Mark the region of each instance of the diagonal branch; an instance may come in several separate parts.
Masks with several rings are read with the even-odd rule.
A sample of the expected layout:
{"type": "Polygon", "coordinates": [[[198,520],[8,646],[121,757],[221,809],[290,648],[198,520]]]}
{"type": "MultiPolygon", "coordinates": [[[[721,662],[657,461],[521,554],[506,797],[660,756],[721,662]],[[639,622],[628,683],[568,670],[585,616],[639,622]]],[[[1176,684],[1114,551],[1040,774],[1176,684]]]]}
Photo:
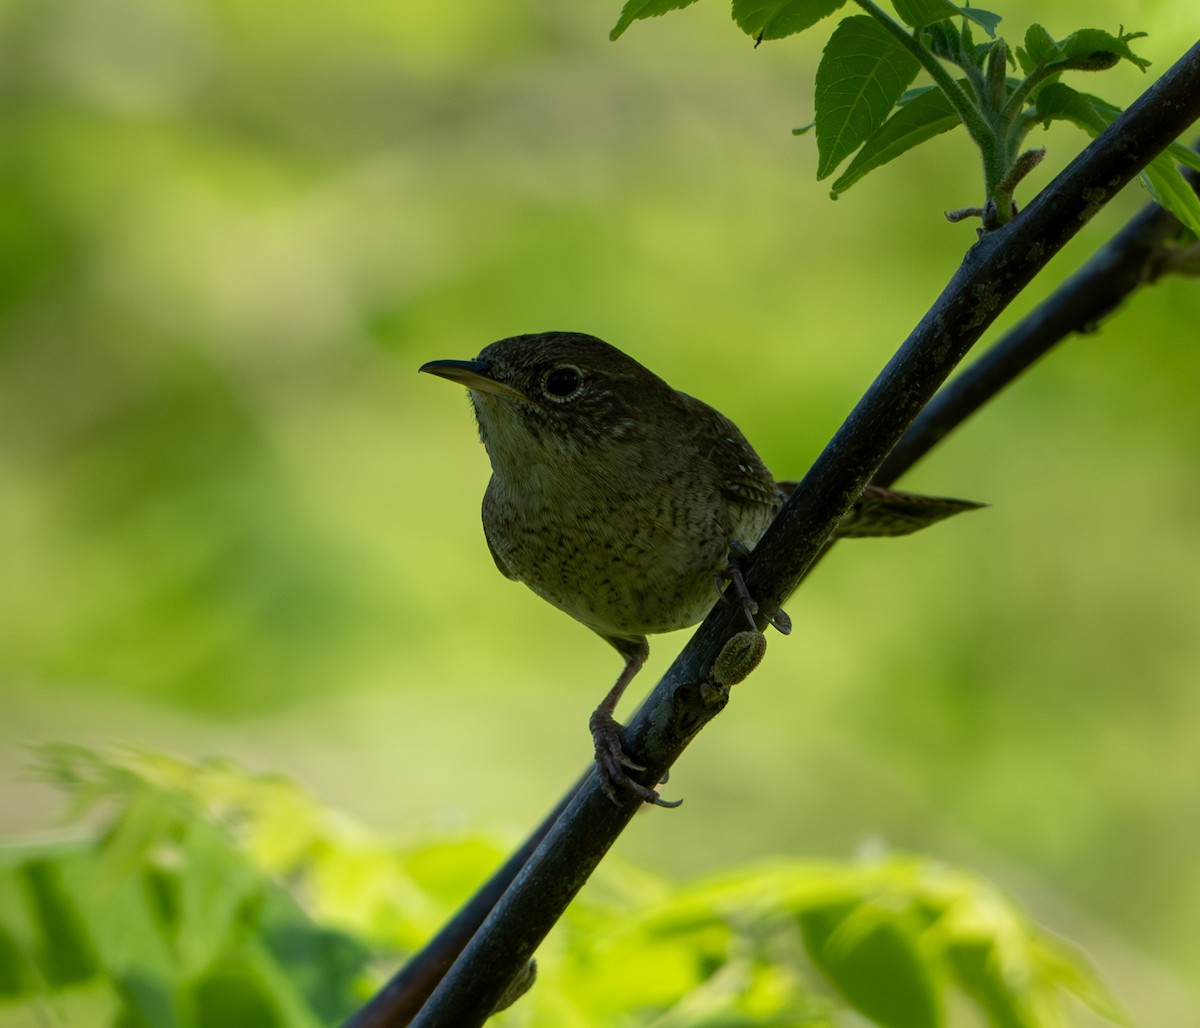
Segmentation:
{"type": "Polygon", "coordinates": [[[581,778],[569,790],[523,843],[418,953],[412,958],[362,1007],[343,1024],[342,1028],[400,1028],[410,1023],[508,887],[551,829],[585,780],[581,778]]]}
{"type": "MultiPolygon", "coordinates": [[[[939,391],[905,433],[872,480],[874,484],[891,485],[956,428],[1049,351],[1075,333],[1090,332],[1138,288],[1156,281],[1164,259],[1164,245],[1180,228],[1178,218],[1152,202],[1143,208],[1070,278],[985,353],[939,391]]],[[[345,1024],[344,1028],[396,1028],[408,1024],[532,853],[541,842],[584,779],[580,780],[521,846],[466,903],[447,925],[401,968],[374,997],[345,1024]]],[[[1200,175],[1188,175],[1194,187],[1200,183],[1200,175]]]]}
{"type": "MultiPolygon", "coordinates": [[[[1200,44],[1196,45],[1068,167],[1013,223],[977,243],[937,302],[873,384],[823,452],[757,548],[746,569],[746,581],[766,611],[778,606],[805,575],[840,519],[930,397],[982,332],[1045,264],[1105,202],[1200,115],[1200,44]]],[[[509,982],[517,974],[639,807],[635,800],[616,807],[602,793],[591,774],[413,1023],[419,1027],[481,1025],[509,982]]],[[[724,706],[729,691],[714,679],[711,666],[741,626],[733,609],[718,604],[632,720],[624,738],[626,749],[648,765],[647,782],[657,781],[699,729],[724,706]]]]}

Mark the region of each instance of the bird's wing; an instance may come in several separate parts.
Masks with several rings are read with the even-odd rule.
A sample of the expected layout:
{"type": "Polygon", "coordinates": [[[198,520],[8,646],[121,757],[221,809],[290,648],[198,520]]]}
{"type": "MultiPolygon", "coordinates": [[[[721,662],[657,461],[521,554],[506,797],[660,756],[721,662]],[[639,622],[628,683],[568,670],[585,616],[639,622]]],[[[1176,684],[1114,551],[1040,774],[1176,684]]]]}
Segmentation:
{"type": "Polygon", "coordinates": [[[729,499],[776,509],[781,505],[781,497],[771,473],[734,423],[712,407],[684,393],[679,393],[689,416],[684,420],[691,430],[691,439],[700,457],[714,468],[718,487],[729,499]]]}

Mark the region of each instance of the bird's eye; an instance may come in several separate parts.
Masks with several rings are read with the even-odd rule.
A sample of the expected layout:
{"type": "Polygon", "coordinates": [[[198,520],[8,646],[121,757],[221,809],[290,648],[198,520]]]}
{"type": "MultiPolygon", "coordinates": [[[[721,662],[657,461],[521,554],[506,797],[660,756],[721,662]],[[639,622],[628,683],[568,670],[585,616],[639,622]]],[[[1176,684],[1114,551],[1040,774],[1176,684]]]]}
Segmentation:
{"type": "Polygon", "coordinates": [[[545,391],[552,397],[556,399],[567,399],[578,391],[582,382],[582,377],[578,369],[571,366],[563,366],[550,371],[546,376],[544,382],[545,391]]]}

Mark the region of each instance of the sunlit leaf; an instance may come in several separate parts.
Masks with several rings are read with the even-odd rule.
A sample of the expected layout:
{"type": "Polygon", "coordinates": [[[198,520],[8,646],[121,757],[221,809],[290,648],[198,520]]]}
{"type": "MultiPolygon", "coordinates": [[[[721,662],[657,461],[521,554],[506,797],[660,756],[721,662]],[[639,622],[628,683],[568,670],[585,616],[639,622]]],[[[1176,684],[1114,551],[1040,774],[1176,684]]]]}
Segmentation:
{"type": "Polygon", "coordinates": [[[123,1007],[118,1028],[158,1028],[162,1026],[177,1026],[186,1023],[182,1017],[173,982],[169,976],[148,974],[135,967],[130,967],[114,975],[113,985],[123,1007]]]}
{"type": "Polygon", "coordinates": [[[242,904],[261,890],[262,875],[232,849],[228,836],[204,820],[197,818],[189,821],[179,844],[181,859],[187,863],[181,880],[178,942],[180,963],[186,974],[194,974],[211,964],[231,939],[242,904]]]}
{"type": "Polygon", "coordinates": [[[27,901],[34,913],[40,940],[37,951],[37,962],[40,972],[51,986],[62,987],[88,980],[99,972],[100,962],[84,918],[74,900],[63,886],[60,866],[49,858],[31,861],[22,869],[27,901]]]}
{"type": "MultiPolygon", "coordinates": [[[[193,983],[190,990],[198,1024],[211,1025],[261,1026],[259,1028],[290,1028],[290,1024],[274,999],[267,985],[255,971],[240,963],[223,963],[209,969],[193,983]]],[[[316,1028],[316,1022],[309,1018],[295,1028],[316,1028]]]]}
{"type": "MultiPolygon", "coordinates": [[[[55,1003],[93,987],[114,1012],[99,1022],[130,1028],[195,1028],[195,1024],[299,1028],[341,1023],[371,988],[361,977],[371,948],[391,966],[403,956],[379,941],[394,933],[351,905],[373,906],[376,886],[353,873],[365,853],[381,872],[400,868],[411,880],[406,902],[423,890],[442,911],[419,945],[502,857],[496,847],[479,839],[428,839],[401,849],[344,829],[315,800],[302,816],[321,843],[295,852],[295,865],[265,869],[256,860],[265,848],[247,843],[283,784],[275,777],[251,776],[222,761],[190,763],[147,753],[59,767],[60,778],[88,789],[90,777],[109,782],[117,816],[145,790],[176,801],[178,820],[145,820],[161,827],[155,844],[136,847],[144,863],[122,862],[129,877],[102,891],[93,888],[103,856],[98,840],[24,858],[16,875],[0,867],[0,951],[32,963],[32,972],[55,1003]],[[23,925],[10,912],[31,873],[49,897],[23,925]],[[341,867],[346,903],[333,913],[322,901],[321,867],[341,867]],[[65,953],[51,953],[35,927],[47,907],[69,912],[46,937],[62,943],[65,953]],[[164,918],[150,882],[161,879],[173,895],[164,918]],[[366,936],[345,930],[348,912],[366,936]],[[296,887],[297,897],[279,887],[281,877],[296,887]],[[96,925],[80,946],[81,925],[96,925]],[[195,910],[210,903],[207,921],[195,910]]],[[[860,862],[753,866],[681,887],[609,861],[587,897],[581,896],[542,955],[552,968],[504,1023],[607,1024],[630,1019],[666,1021],[686,1010],[689,1024],[782,1025],[843,1023],[853,1010],[883,1028],[940,1028],[953,982],[994,1028],[1038,1028],[1059,1023],[1064,994],[1076,995],[1103,1017],[1120,1022],[1120,1012],[1081,956],[1040,932],[1013,904],[984,880],[910,856],[860,862]],[[814,966],[843,1000],[809,992],[814,966]]],[[[19,1018],[31,1002],[27,975],[7,981],[19,1018]]],[[[302,793],[289,786],[289,808],[300,810],[302,793]]]]}
{"type": "Polygon", "coordinates": [[[1119,1025],[1132,1025],[1128,1014],[1097,973],[1084,953],[1062,940],[1049,937],[1031,939],[1031,951],[1041,970],[1040,977],[1044,987],[1053,982],[1052,987],[1070,992],[1102,1018],[1119,1025]]]}
{"type": "Polygon", "coordinates": [[[10,999],[24,995],[32,991],[35,978],[22,948],[15,937],[0,923],[0,999],[10,999]]]}
{"type": "Polygon", "coordinates": [[[857,905],[849,908],[829,908],[811,911],[800,918],[806,944],[813,960],[829,977],[851,1004],[874,1022],[887,1028],[937,1028],[942,1022],[940,1006],[928,966],[917,951],[913,934],[897,924],[890,912],[868,905],[857,905]]]}
{"type": "MultiPolygon", "coordinates": [[[[304,910],[294,898],[281,890],[273,889],[264,893],[260,910],[261,938],[277,969],[282,968],[291,989],[305,997],[323,1024],[336,1024],[345,1013],[345,997],[353,995],[360,984],[362,971],[371,959],[371,949],[361,940],[345,932],[316,923],[312,913],[304,910]]],[[[271,973],[277,977],[280,972],[276,970],[271,973]]],[[[294,1005],[294,997],[287,1002],[294,1005]]]]}
{"type": "Polygon", "coordinates": [[[101,884],[110,885],[139,872],[144,867],[147,855],[151,848],[160,843],[185,815],[173,798],[156,789],[142,788],[132,793],[102,846],[101,884]]]}
{"type": "Polygon", "coordinates": [[[919,62],[892,34],[866,15],[845,18],[835,30],[825,48],[817,71],[814,102],[819,159],[817,178],[825,178],[882,125],[892,108],[919,70],[919,62]]]}
{"type": "Polygon", "coordinates": [[[1002,965],[991,938],[982,937],[956,941],[947,948],[947,965],[955,981],[987,1014],[988,1024],[998,1028],[1038,1028],[1028,1018],[1023,996],[1013,989],[1002,974],[1002,965]]]}

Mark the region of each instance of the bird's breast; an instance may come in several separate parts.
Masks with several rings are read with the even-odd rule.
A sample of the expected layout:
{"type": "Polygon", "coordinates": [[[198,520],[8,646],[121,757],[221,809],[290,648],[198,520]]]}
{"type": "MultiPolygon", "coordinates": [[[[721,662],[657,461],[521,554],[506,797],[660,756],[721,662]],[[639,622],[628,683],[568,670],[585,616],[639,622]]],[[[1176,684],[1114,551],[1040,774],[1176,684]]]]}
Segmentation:
{"type": "Polygon", "coordinates": [[[725,566],[733,531],[728,504],[717,492],[662,476],[638,485],[610,483],[599,489],[594,480],[572,483],[568,477],[528,467],[516,482],[494,474],[484,498],[483,519],[488,542],[506,569],[549,602],[604,635],[639,635],[681,628],[699,621],[716,600],[713,575],[725,566]]]}

